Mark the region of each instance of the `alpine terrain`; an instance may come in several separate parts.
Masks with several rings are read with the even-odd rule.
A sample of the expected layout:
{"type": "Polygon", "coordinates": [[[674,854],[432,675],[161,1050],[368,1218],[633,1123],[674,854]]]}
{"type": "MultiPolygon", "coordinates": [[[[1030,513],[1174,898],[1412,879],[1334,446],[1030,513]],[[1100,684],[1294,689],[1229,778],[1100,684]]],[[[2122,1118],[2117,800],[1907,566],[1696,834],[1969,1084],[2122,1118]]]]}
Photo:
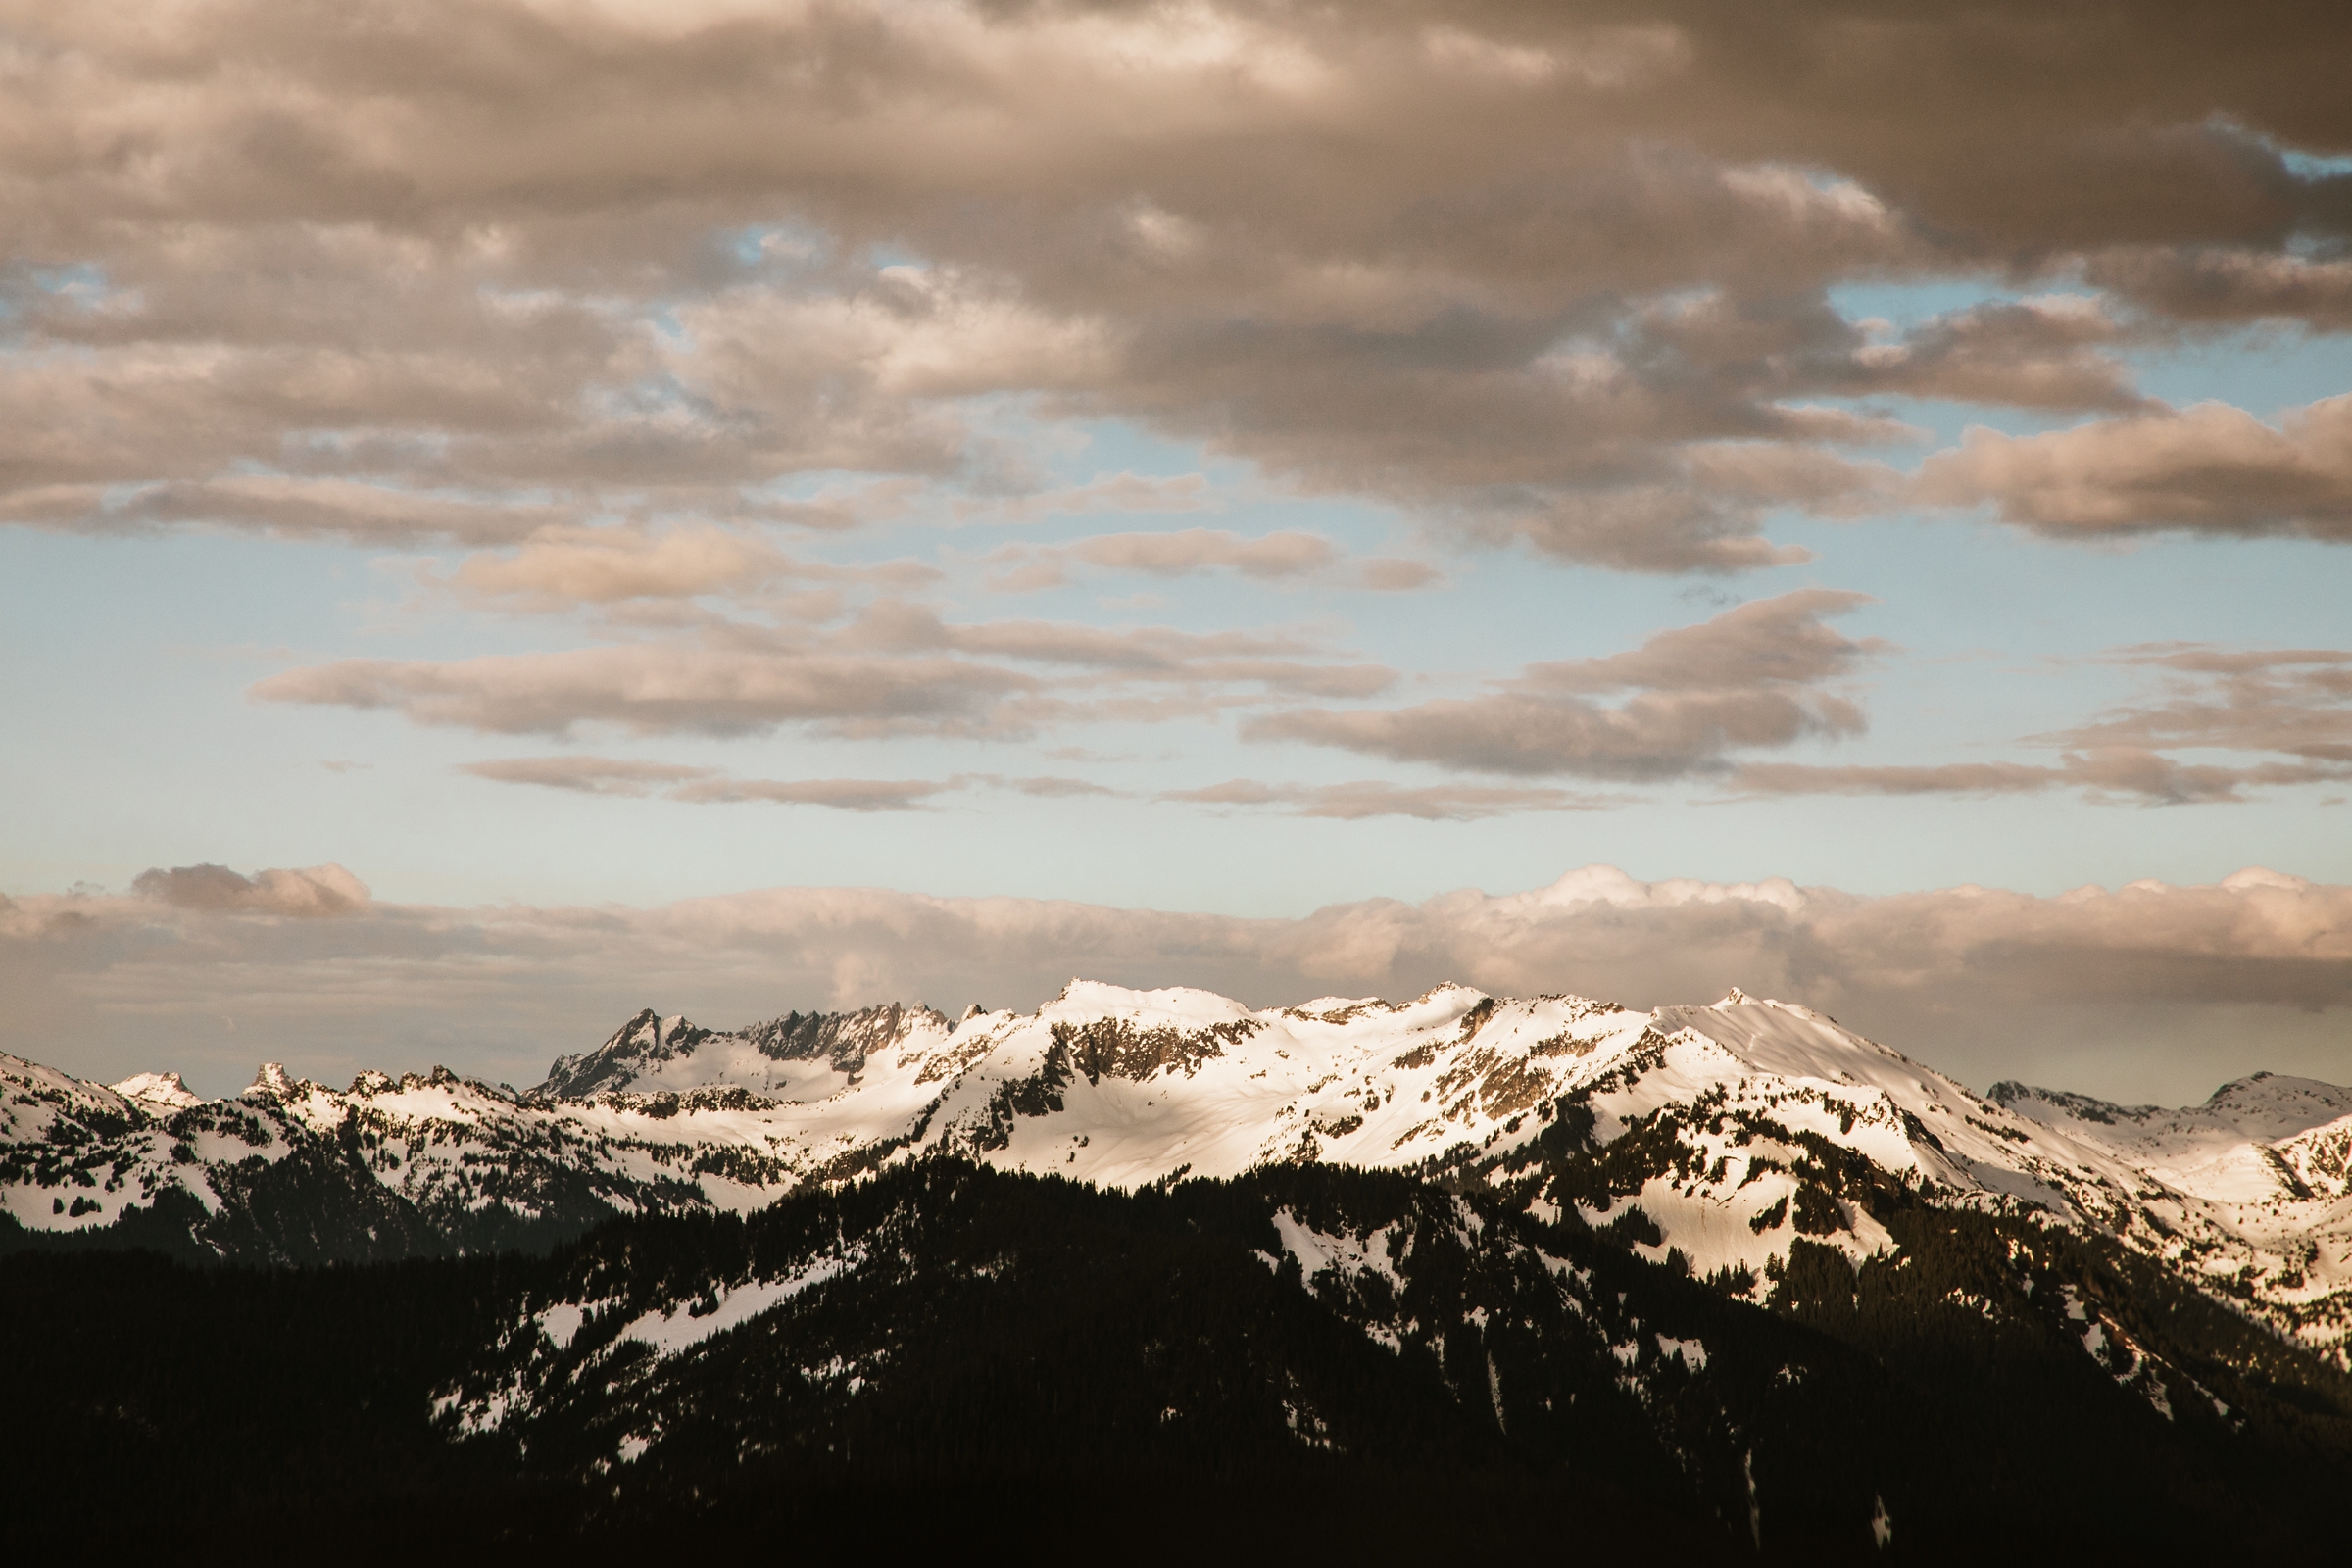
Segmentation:
{"type": "Polygon", "coordinates": [[[432,1502],[417,1530],[457,1543],[868,1530],[879,1507],[904,1537],[1010,1507],[1024,1531],[1166,1514],[1139,1552],[1250,1543],[1644,1547],[1678,1557],[1981,1559],[1987,1549],[2297,1549],[2336,1539],[2330,1502],[2352,1474],[2352,1089],[2258,1073],[2177,1111],[2004,1083],[1983,1096],[1803,1006],[1743,997],[1643,1012],[1571,996],[1504,999],[1450,985],[1406,1002],[1333,998],[1263,1011],[1207,993],[1073,983],[1035,1013],[889,1005],[716,1031],[648,1009],[522,1093],[447,1072],[318,1086],[270,1065],[235,1099],[204,1101],[168,1073],[104,1086],[0,1055],[0,1303],[9,1345],[48,1348],[9,1373],[0,1449],[35,1536],[144,1536],[188,1509],[325,1528],[351,1507],[432,1502]]]}

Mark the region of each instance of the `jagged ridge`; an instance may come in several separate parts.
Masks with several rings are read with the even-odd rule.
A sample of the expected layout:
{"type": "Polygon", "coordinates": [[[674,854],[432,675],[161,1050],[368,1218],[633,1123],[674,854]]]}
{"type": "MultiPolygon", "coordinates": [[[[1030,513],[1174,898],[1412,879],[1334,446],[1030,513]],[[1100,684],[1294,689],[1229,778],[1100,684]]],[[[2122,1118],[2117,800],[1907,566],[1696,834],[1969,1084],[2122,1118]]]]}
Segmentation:
{"type": "Polygon", "coordinates": [[[2225,1086],[2201,1108],[2167,1112],[2004,1083],[1985,1098],[1806,1008],[1744,997],[1643,1013],[1574,996],[1502,999],[1448,985],[1407,1002],[1334,998],[1264,1011],[1195,990],[1137,992],[1076,980],[1036,1013],[971,1012],[956,1022],[921,1005],[803,1014],[727,1032],[644,1010],[594,1051],[556,1059],[545,1082],[521,1096],[442,1070],[396,1079],[368,1072],[338,1092],[267,1068],[239,1098],[204,1103],[152,1076],[107,1088],[1,1057],[0,1198],[20,1227],[60,1238],[132,1231],[198,1252],[286,1261],[542,1244],[614,1214],[756,1209],[804,1185],[841,1181],[934,1151],[1119,1188],[1317,1160],[1490,1183],[1541,1216],[1577,1215],[1758,1294],[1803,1236],[1862,1260],[1892,1247],[1886,1217],[1912,1203],[2030,1213],[2115,1236],[2195,1287],[2341,1360],[2352,1300],[2351,1090],[2264,1074],[2225,1086]]]}

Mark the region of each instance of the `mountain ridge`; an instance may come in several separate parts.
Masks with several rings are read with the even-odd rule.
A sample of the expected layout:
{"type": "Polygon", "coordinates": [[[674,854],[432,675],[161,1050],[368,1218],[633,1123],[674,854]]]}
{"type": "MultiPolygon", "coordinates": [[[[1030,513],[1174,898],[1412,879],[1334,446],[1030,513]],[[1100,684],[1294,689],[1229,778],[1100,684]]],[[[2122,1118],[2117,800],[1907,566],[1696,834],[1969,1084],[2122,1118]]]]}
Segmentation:
{"type": "Polygon", "coordinates": [[[521,1093],[456,1074],[361,1074],[339,1092],[266,1065],[240,1096],[203,1102],[167,1074],[97,1086],[15,1057],[0,1057],[0,1203],[25,1241],[184,1230],[186,1251],[274,1262],[548,1243],[614,1214],[753,1210],[804,1186],[839,1182],[935,1152],[1127,1189],[1275,1164],[1330,1162],[1479,1182],[1544,1216],[1624,1227],[1646,1256],[1680,1255],[1698,1274],[1762,1283],[1801,1237],[1860,1262],[1890,1246],[1882,1211],[1894,1201],[2025,1213],[2113,1236],[2211,1298],[2343,1364],[2352,1300],[2352,1089],[2262,1073],[2230,1082],[2198,1108],[2132,1107],[2004,1082],[1984,1097],[1804,1005],[1745,997],[1641,1011],[1571,995],[1503,998],[1449,984],[1403,1002],[1336,996],[1265,1010],[1185,987],[1141,992],[1076,979],[1034,1012],[969,1010],[956,1021],[919,1004],[786,1016],[728,1031],[644,1008],[594,1050],[557,1057],[541,1084],[521,1093]],[[301,1217],[305,1185],[335,1193],[332,1216],[301,1217]]]}

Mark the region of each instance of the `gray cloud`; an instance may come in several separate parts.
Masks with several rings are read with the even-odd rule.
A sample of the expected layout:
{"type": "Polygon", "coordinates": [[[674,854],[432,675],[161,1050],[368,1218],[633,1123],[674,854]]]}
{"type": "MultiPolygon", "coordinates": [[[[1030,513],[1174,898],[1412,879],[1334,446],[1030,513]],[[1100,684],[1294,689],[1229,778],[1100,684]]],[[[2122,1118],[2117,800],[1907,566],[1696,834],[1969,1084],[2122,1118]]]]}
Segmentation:
{"type": "Polygon", "coordinates": [[[1777,506],[1844,514],[1885,495],[1887,475],[1838,450],[1875,430],[1823,401],[1891,391],[2038,408],[2129,408],[2105,318],[2031,302],[1948,318],[1896,344],[1872,341],[1827,303],[1839,281],[2082,275],[2131,302],[2137,333],[2264,316],[2340,327],[2352,179],[2296,172],[2279,149],[2352,146],[2336,73],[2349,24],[2331,15],[2251,16],[2219,32],[2190,6],[1923,12],[1881,25],[1825,0],[1756,14],[1728,0],[1684,0],[1629,20],[1585,10],[1406,5],[1345,15],[1237,0],[1170,10],[1080,5],[906,9],[858,1],[753,14],[442,0],[322,8],[274,0],[220,0],[134,27],[84,7],[30,9],[15,20],[0,174],[13,194],[0,300],[16,348],[0,367],[0,516],[56,528],[209,524],[377,540],[502,542],[611,516],[854,522],[854,505],[775,499],[776,480],[846,472],[946,490],[1004,514],[1196,502],[1181,489],[1057,493],[986,411],[1009,395],[1049,416],[1118,416],[1252,460],[1287,483],[1405,506],[1439,529],[1639,571],[1739,570],[1788,558],[1759,531],[1777,506]],[[1744,477],[1707,454],[1749,448],[1744,477]]]}
{"type": "Polygon", "coordinates": [[[1856,355],[1866,373],[1860,384],[1870,390],[1990,405],[2066,410],[2139,410],[2148,404],[2132,386],[2128,367],[2107,350],[2132,335],[2092,298],[2048,297],[1972,308],[1929,320],[1900,342],[1865,348],[1856,355]]]}
{"type": "Polygon", "coordinates": [[[133,892],[180,909],[233,912],[310,918],[349,915],[365,910],[370,904],[370,890],[342,866],[331,864],[296,869],[264,869],[249,878],[220,864],[204,863],[183,867],[148,869],[134,879],[133,892]]]}
{"type": "Polygon", "coordinates": [[[775,889],[642,908],[364,905],[337,920],[279,920],[255,904],[175,905],[157,898],[25,895],[0,901],[0,966],[12,1003],[0,1015],[0,1048],[105,1079],[171,1066],[213,1092],[233,1092],[263,1054],[325,1079],[367,1067],[420,1068],[434,1060],[519,1083],[649,1003],[716,1024],[889,998],[1033,1007],[1074,974],[1138,986],[1201,985],[1267,1006],[1332,994],[1408,997],[1445,978],[1504,992],[1572,991],[1640,1005],[1713,999],[1732,985],[1823,1007],[1848,1024],[1972,1082],[2014,1076],[2132,1100],[2185,1101],[2258,1067],[2352,1082],[2343,1019],[2352,1004],[2352,891],[2249,869],[2217,886],[2090,888],[2049,898],[1971,887],[1873,898],[1787,883],[1642,882],[1593,866],[1528,894],[1451,893],[1417,904],[1374,898],[1291,919],[1169,913],[1020,899],[945,899],[856,889],[775,889]]]}
{"type": "Polygon", "coordinates": [[[2352,261],[2204,247],[2138,247],[2101,253],[2087,260],[2085,275],[2090,282],[2175,320],[2224,323],[2270,318],[2293,320],[2317,330],[2352,330],[2352,261]]]}
{"type": "Polygon", "coordinates": [[[1804,737],[1852,735],[1867,727],[1860,710],[1842,697],[1813,688],[1856,670],[1878,645],[1843,638],[1821,620],[1865,601],[1863,595],[1826,590],[1804,590],[1734,608],[1706,622],[1658,634],[1637,650],[1605,658],[1536,664],[1486,694],[1386,710],[1292,710],[1249,720],[1242,731],[1248,739],[1303,741],[1415,762],[1502,773],[1560,774],[1632,781],[1668,779],[1718,770],[1733,750],[1785,746],[1804,737]],[[1589,694],[1631,693],[1613,708],[1593,701],[1589,694]]]}

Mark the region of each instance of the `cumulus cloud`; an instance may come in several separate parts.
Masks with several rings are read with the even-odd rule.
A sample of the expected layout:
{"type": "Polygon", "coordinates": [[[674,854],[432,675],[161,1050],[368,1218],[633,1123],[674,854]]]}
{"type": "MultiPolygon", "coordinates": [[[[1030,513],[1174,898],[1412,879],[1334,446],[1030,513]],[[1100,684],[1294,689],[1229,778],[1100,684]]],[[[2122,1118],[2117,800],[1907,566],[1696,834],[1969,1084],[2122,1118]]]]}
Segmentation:
{"type": "Polygon", "coordinates": [[[1405,5],[1350,14],[1225,0],[1174,8],[843,4],[662,11],[499,0],[307,8],[273,0],[211,0],[133,26],[91,7],[18,8],[6,66],[12,266],[0,277],[13,344],[0,376],[0,519],[96,529],[201,523],[371,540],[497,543],[619,515],[843,521],[842,509],[774,499],[780,481],[841,473],[943,487],[1003,515],[1200,504],[1184,480],[1112,479],[1058,492],[992,412],[1016,399],[1050,418],[1120,416],[1251,460],[1284,482],[1406,506],[1438,528],[1635,570],[1739,570],[1786,558],[1759,530],[1776,505],[1847,510],[1876,492],[1866,466],[1828,487],[1862,420],[1833,429],[1816,405],[1879,389],[2039,408],[2125,409],[2132,399],[2095,317],[2032,302],[1953,318],[1897,345],[1872,344],[1826,303],[1837,283],[2068,270],[2126,297],[2147,331],[2261,316],[2341,325],[2345,179],[2293,165],[2280,149],[2352,146],[2334,66],[2348,42],[2333,15],[2249,19],[2221,38],[2194,7],[1919,13],[1881,26],[1824,0],[1774,10],[1698,0],[1625,23],[1578,11],[1405,5]],[[1718,443],[1746,443],[1816,471],[1800,496],[1757,495],[1698,458],[1718,443]]]}
{"type": "Polygon", "coordinates": [[[263,869],[249,878],[221,865],[208,862],[190,866],[147,869],[134,879],[133,892],[140,896],[179,908],[312,918],[347,915],[365,910],[370,905],[370,890],[344,867],[332,863],[300,869],[263,869]]]}
{"type": "Polygon", "coordinates": [[[1535,664],[1481,696],[1383,710],[1295,709],[1249,720],[1242,731],[1249,739],[1303,741],[1409,761],[1490,772],[1651,781],[1717,771],[1734,750],[1786,746],[1808,736],[1850,736],[1867,727],[1862,711],[1850,700],[1819,687],[1855,671],[1880,646],[1843,637],[1823,621],[1867,600],[1863,595],[1816,588],[1741,605],[1705,622],[1657,634],[1638,649],[1609,657],[1535,664]],[[1614,708],[1592,698],[1627,693],[1614,708]]]}
{"type": "Polygon", "coordinates": [[[1900,341],[1859,349],[1860,387],[1968,403],[2065,410],[2138,410],[2148,402],[2132,388],[2128,367],[2109,350],[2132,335],[2094,297],[2051,296],[1971,308],[1930,319],[1900,341]]]}
{"type": "Polygon", "coordinates": [[[2177,530],[2223,536],[2297,535],[2337,542],[2352,540],[2352,394],[2316,401],[2268,425],[2242,410],[2217,403],[2103,420],[2031,437],[2015,437],[1982,427],[1971,428],[1960,449],[1929,458],[1916,484],[1916,499],[1937,506],[1991,505],[2000,520],[2048,536],[2066,538],[2128,536],[2177,530]]]}
{"type": "Polygon", "coordinates": [[[2212,247],[2132,247],[2102,253],[2086,261],[2085,279],[2160,315],[2177,320],[2225,323],[2271,318],[2293,320],[2317,330],[2352,330],[2352,261],[2212,247]]]}
{"type": "Polygon", "coordinates": [[[1448,978],[1498,992],[1569,991],[1638,1004],[1711,1001],[1733,985],[1808,1004],[1971,1082],[2017,1076],[2134,1100],[2187,1101],[2259,1067],[2352,1081],[2343,1021],[2352,1004],[2352,890],[2253,869],[2196,888],[2144,882],[2047,897],[1972,887],[1873,898],[1789,883],[1643,882],[1596,865],[1528,893],[1460,891],[1416,904],[1381,899],[1332,906],[1297,918],[1244,918],[1004,898],[948,899],[858,889],[774,889],[641,908],[362,905],[337,921],[282,921],[257,904],[32,894],[0,903],[0,969],[12,982],[0,1048],[102,1077],[170,1065],[219,1093],[245,1082],[258,1052],[322,1077],[427,1065],[430,1058],[522,1084],[647,1004],[725,1025],[806,1008],[900,1000],[1035,1006],[1074,974],[1136,986],[1201,985],[1267,1006],[1332,994],[1408,997],[1448,978]]]}

